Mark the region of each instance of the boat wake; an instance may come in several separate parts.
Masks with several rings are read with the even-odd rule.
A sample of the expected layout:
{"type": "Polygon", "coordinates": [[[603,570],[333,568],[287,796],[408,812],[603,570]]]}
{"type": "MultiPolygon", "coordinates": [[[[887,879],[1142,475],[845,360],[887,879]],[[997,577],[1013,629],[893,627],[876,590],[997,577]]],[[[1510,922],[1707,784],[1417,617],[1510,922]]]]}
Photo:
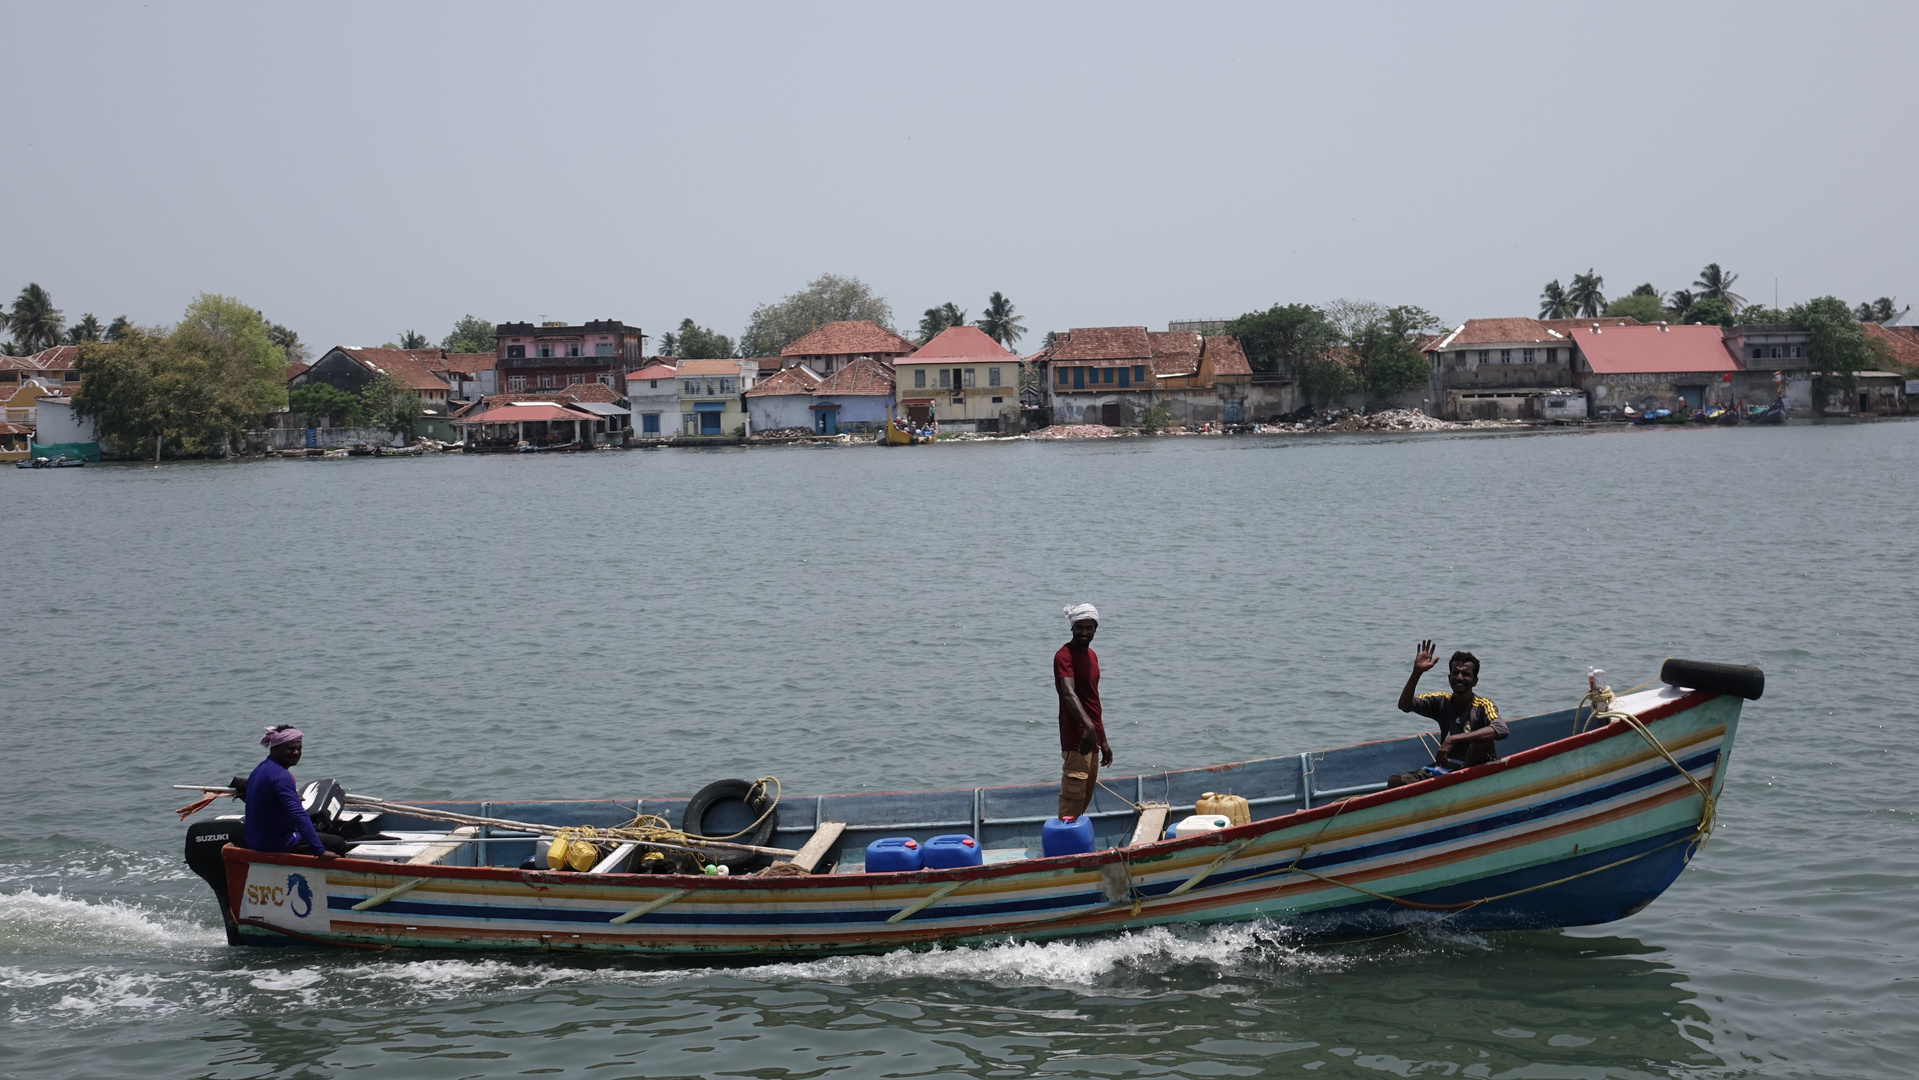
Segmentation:
{"type": "Polygon", "coordinates": [[[89,953],[158,947],[217,945],[225,942],[223,930],[193,920],[162,915],[117,900],[90,901],[27,889],[0,894],[0,954],[58,954],[89,953]]]}

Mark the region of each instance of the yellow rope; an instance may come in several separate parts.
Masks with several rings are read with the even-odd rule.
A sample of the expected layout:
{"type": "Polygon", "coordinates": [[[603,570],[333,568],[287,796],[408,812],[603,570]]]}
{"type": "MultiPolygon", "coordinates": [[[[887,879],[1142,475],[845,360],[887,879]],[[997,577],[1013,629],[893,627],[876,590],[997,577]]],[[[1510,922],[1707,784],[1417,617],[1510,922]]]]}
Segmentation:
{"type": "MultiPolygon", "coordinates": [[[[769,775],[756,779],[745,796],[748,806],[757,798],[766,799],[768,783],[772,785],[773,795],[757,819],[741,830],[724,836],[706,836],[671,827],[666,818],[656,815],[638,814],[624,825],[611,827],[573,826],[556,830],[552,845],[562,852],[571,852],[573,842],[582,842],[591,846],[597,854],[603,854],[608,847],[623,842],[636,842],[642,844],[663,843],[681,846],[696,846],[703,840],[729,841],[751,834],[775,811],[784,792],[777,777],[769,775]]],[[[712,861],[701,854],[692,854],[695,863],[703,868],[712,861]]]]}

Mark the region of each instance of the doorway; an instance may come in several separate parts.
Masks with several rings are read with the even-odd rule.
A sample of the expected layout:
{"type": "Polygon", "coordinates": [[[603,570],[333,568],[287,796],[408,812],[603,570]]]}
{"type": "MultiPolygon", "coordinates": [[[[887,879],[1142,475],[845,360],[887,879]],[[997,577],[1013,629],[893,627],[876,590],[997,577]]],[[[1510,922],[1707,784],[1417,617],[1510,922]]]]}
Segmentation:
{"type": "Polygon", "coordinates": [[[1101,424],[1110,427],[1118,427],[1121,422],[1121,408],[1119,402],[1109,402],[1101,404],[1101,424]]]}
{"type": "Polygon", "coordinates": [[[825,408],[817,410],[815,428],[817,434],[830,436],[839,434],[837,422],[837,408],[825,408]]]}

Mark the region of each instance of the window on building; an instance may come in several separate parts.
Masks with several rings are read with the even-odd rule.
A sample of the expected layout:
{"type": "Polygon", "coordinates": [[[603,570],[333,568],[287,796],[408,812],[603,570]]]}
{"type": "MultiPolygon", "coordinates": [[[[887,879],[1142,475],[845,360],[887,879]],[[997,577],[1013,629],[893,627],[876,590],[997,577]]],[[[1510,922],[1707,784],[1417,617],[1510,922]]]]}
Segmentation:
{"type": "Polygon", "coordinates": [[[1512,361],[1510,349],[1502,349],[1500,352],[1500,364],[1510,364],[1512,361]]]}
{"type": "Polygon", "coordinates": [[[596,345],[595,353],[599,356],[611,356],[615,354],[615,348],[613,344],[609,343],[600,343],[596,345]]]}
{"type": "Polygon", "coordinates": [[[1070,369],[1063,366],[1057,369],[1057,381],[1058,385],[1063,386],[1067,385],[1070,377],[1070,369]]]}
{"type": "Polygon", "coordinates": [[[731,378],[722,378],[720,381],[719,393],[724,394],[732,394],[734,391],[734,386],[735,380],[731,378]]]}
{"type": "Polygon", "coordinates": [[[951,384],[951,370],[943,368],[939,370],[939,386],[942,388],[949,388],[951,384]]]}
{"type": "Polygon", "coordinates": [[[1782,348],[1778,346],[1773,346],[1771,352],[1772,358],[1780,358],[1783,356],[1783,352],[1782,348]]]}
{"type": "Polygon", "coordinates": [[[538,356],[542,358],[550,358],[553,354],[551,345],[542,345],[538,347],[538,356]]]}
{"type": "Polygon", "coordinates": [[[1477,362],[1480,364],[1488,364],[1490,355],[1490,350],[1478,350],[1478,355],[1477,362]]]}
{"type": "Polygon", "coordinates": [[[509,392],[517,392],[524,391],[526,386],[526,378],[523,376],[510,376],[507,381],[509,392]]]}
{"type": "Polygon", "coordinates": [[[1793,358],[1803,358],[1805,354],[1804,351],[1804,346],[1796,345],[1792,347],[1791,354],[1793,358]]]}
{"type": "Polygon", "coordinates": [[[1130,369],[1121,367],[1118,371],[1118,384],[1119,388],[1129,388],[1131,384],[1130,369]]]}
{"type": "Polygon", "coordinates": [[[1084,388],[1087,369],[1083,367],[1076,367],[1072,369],[1073,371],[1073,385],[1075,389],[1084,388]]]}
{"type": "Polygon", "coordinates": [[[926,372],[924,368],[915,368],[913,374],[914,379],[913,384],[916,389],[923,389],[926,385],[926,372]]]}
{"type": "Polygon", "coordinates": [[[641,417],[641,434],[658,435],[660,431],[660,423],[661,413],[644,413],[641,417]]]}
{"type": "Polygon", "coordinates": [[[976,369],[969,368],[964,370],[963,381],[963,385],[968,388],[975,386],[976,374],[976,369]]]}
{"type": "Polygon", "coordinates": [[[1535,362],[1535,350],[1529,348],[1523,350],[1522,362],[1526,364],[1531,364],[1535,362]]]}
{"type": "Polygon", "coordinates": [[[988,385],[991,387],[996,387],[1001,385],[1001,369],[998,367],[990,367],[988,370],[988,385]]]}
{"type": "Polygon", "coordinates": [[[577,357],[581,355],[581,346],[577,343],[570,343],[567,348],[567,355],[571,357],[577,357]]]}
{"type": "Polygon", "coordinates": [[[567,385],[581,385],[584,381],[584,375],[579,373],[572,373],[567,376],[567,385]]]}
{"type": "Polygon", "coordinates": [[[557,377],[554,375],[541,375],[541,388],[554,388],[557,384],[557,377]]]}
{"type": "Polygon", "coordinates": [[[649,382],[649,389],[658,389],[659,379],[651,379],[649,382]]]}
{"type": "Polygon", "coordinates": [[[1105,383],[1111,383],[1115,381],[1116,375],[1116,369],[1112,368],[1104,368],[1101,377],[1101,381],[1105,383]]]}
{"type": "Polygon", "coordinates": [[[508,345],[506,351],[506,356],[510,359],[521,359],[525,358],[525,345],[508,345]]]}
{"type": "Polygon", "coordinates": [[[1132,376],[1135,383],[1144,383],[1144,365],[1133,365],[1132,376]]]}
{"type": "Polygon", "coordinates": [[[596,376],[596,379],[599,384],[610,388],[614,385],[614,378],[612,374],[608,373],[603,373],[596,376]]]}

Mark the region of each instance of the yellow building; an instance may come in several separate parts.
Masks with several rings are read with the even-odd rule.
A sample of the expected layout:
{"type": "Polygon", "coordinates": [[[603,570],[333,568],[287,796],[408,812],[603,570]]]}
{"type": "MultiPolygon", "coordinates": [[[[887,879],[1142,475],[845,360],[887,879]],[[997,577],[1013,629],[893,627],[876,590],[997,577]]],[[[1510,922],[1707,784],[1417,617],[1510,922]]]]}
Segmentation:
{"type": "Polygon", "coordinates": [[[954,326],[942,332],[918,350],[896,361],[896,398],[909,419],[918,427],[936,420],[942,431],[1011,432],[1019,431],[1020,407],[1019,391],[1020,359],[974,326],[954,326]]]}
{"type": "Polygon", "coordinates": [[[681,412],[681,435],[686,436],[729,436],[740,430],[751,435],[743,394],[755,384],[759,368],[756,360],[731,358],[724,359],[681,360],[676,367],[675,378],[679,385],[679,405],[681,412]]]}

